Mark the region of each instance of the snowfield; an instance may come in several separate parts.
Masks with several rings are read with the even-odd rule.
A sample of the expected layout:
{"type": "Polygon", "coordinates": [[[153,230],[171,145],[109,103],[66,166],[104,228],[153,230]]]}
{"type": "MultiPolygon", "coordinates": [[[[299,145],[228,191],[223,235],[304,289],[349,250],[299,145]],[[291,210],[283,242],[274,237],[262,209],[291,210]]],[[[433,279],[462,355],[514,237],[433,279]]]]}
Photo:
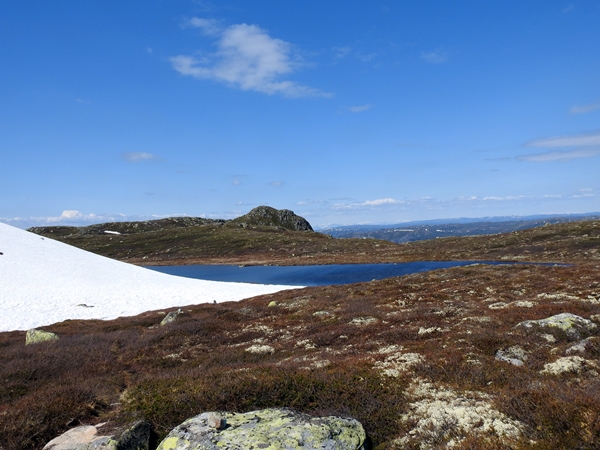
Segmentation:
{"type": "Polygon", "coordinates": [[[160,273],[100,256],[5,224],[0,222],[0,300],[0,331],[25,330],[55,323],[68,319],[112,319],[123,316],[131,316],[152,310],[210,302],[234,301],[296,287],[290,286],[219,282],[190,279],[160,273]]]}

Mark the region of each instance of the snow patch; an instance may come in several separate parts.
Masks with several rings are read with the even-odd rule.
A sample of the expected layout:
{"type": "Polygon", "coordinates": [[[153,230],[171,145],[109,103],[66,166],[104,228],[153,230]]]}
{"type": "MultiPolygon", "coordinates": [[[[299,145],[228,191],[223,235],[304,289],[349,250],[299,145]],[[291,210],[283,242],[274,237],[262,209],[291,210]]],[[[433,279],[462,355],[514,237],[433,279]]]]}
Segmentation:
{"type": "Polygon", "coordinates": [[[264,285],[244,283],[231,283],[191,279],[169,275],[110,259],[4,224],[0,222],[0,250],[3,254],[0,260],[0,331],[26,330],[70,319],[98,319],[107,320],[119,317],[136,315],[147,311],[194,304],[232,301],[294,288],[293,286],[264,285]]]}

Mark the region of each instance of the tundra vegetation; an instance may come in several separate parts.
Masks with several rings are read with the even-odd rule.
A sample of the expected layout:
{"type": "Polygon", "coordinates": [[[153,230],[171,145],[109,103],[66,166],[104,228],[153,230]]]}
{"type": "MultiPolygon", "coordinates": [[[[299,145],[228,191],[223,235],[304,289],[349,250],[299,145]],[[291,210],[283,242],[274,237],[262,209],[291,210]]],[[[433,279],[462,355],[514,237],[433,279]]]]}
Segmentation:
{"type": "Polygon", "coordinates": [[[288,264],[460,259],[555,262],[570,265],[474,265],[357,284],[304,288],[228,303],[186,306],[175,321],[159,326],[170,309],[109,321],[67,321],[42,328],[59,336],[58,340],[25,346],[25,331],[0,333],[0,448],[7,449],[41,449],[46,442],[75,425],[107,422],[117,427],[143,418],[151,423],[158,441],[186,419],[205,411],[245,412],[268,407],[287,407],[309,414],[354,417],[362,423],[376,449],[498,449],[596,448],[600,439],[600,311],[600,221],[589,221],[555,225],[500,235],[442,239],[396,245],[382,241],[333,239],[310,231],[294,231],[261,225],[199,224],[126,234],[52,233],[66,242],[134,262],[218,262],[288,264]],[[544,326],[544,322],[529,322],[567,313],[574,324],[574,315],[586,319],[576,333],[563,326],[544,326]]]}

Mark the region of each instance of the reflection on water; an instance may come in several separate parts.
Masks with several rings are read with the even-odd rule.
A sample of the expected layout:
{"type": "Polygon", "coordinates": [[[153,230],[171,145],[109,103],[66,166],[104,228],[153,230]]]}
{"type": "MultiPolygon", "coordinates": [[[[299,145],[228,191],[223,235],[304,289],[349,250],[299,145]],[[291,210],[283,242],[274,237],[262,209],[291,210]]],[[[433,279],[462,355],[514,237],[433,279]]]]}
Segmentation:
{"type": "MultiPolygon", "coordinates": [[[[446,268],[482,263],[471,261],[420,261],[418,262],[374,264],[311,265],[307,266],[249,266],[245,267],[222,265],[153,266],[146,267],[153,270],[173,275],[206,280],[299,286],[317,286],[354,283],[374,280],[446,268]]],[[[485,262],[485,264],[504,264],[496,262],[485,262]]]]}

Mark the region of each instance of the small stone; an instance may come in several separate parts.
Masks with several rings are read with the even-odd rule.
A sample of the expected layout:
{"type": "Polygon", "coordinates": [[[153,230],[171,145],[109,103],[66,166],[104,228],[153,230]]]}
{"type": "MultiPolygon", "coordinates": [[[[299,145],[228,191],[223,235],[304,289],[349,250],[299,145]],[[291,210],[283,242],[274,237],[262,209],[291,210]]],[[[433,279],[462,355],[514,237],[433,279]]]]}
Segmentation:
{"type": "Polygon", "coordinates": [[[210,427],[218,430],[224,428],[226,424],[226,421],[219,415],[215,413],[209,413],[207,419],[207,425],[210,427]]]}
{"type": "Polygon", "coordinates": [[[527,353],[521,347],[517,346],[513,346],[509,348],[504,350],[499,350],[496,352],[495,359],[499,361],[507,362],[518,367],[523,366],[524,362],[528,360],[527,353]]]}
{"type": "Polygon", "coordinates": [[[273,307],[277,306],[277,302],[275,301],[271,301],[268,305],[268,307],[273,307]]]}

